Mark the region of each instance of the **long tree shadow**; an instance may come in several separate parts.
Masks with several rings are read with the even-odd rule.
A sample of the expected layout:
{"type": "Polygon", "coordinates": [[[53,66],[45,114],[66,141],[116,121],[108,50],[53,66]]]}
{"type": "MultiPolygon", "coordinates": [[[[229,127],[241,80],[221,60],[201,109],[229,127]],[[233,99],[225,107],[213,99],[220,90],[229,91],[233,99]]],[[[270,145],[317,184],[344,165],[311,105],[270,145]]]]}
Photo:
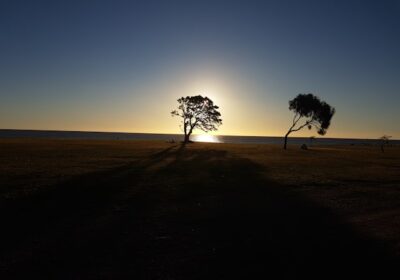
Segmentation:
{"type": "MultiPolygon", "coordinates": [[[[55,192],[46,197],[44,205],[36,205],[37,200],[32,200],[25,209],[28,217],[53,211],[53,219],[36,218],[29,224],[37,229],[38,243],[26,242],[33,248],[26,248],[33,256],[8,265],[6,272],[10,275],[24,276],[37,274],[60,278],[119,278],[134,277],[139,279],[242,279],[260,277],[272,277],[277,274],[282,278],[335,278],[343,276],[364,277],[382,277],[392,272],[396,259],[376,241],[359,235],[332,213],[302,197],[291,193],[283,186],[260,175],[264,168],[247,159],[235,157],[223,150],[199,149],[195,147],[175,146],[153,155],[149,160],[110,170],[87,175],[53,188],[55,192]],[[154,170],[149,167],[157,165],[161,160],[167,163],[154,170]]],[[[17,238],[8,237],[11,243],[18,242],[17,238]]],[[[12,252],[12,246],[7,246],[7,252],[12,252]]]]}
{"type": "MultiPolygon", "coordinates": [[[[365,277],[389,275],[395,272],[395,258],[378,242],[358,234],[327,209],[316,204],[301,196],[288,192],[286,188],[273,181],[261,176],[262,167],[247,159],[230,156],[226,151],[216,150],[182,151],[174,162],[158,173],[161,178],[173,178],[170,183],[174,187],[159,205],[164,214],[153,223],[164,229],[161,241],[163,250],[155,254],[159,263],[169,263],[168,268],[162,267],[160,275],[184,279],[229,279],[234,278],[243,279],[262,275],[266,277],[277,274],[283,277],[294,278],[298,277],[333,278],[344,276],[365,277]]],[[[165,186],[161,186],[160,192],[166,191],[165,186]]]]}

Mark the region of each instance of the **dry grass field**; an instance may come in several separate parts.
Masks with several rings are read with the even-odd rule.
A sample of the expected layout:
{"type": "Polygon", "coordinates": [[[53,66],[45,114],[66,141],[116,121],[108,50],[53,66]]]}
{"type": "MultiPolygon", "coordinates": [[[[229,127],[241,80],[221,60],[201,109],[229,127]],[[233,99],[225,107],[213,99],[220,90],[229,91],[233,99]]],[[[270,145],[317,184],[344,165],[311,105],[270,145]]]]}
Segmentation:
{"type": "Polygon", "coordinates": [[[250,279],[261,274],[267,276],[277,272],[282,277],[296,278],[301,276],[331,278],[342,276],[384,276],[395,271],[400,251],[400,147],[389,147],[384,154],[377,147],[347,146],[312,147],[306,151],[293,146],[285,152],[280,146],[197,143],[184,146],[160,142],[80,140],[1,139],[0,144],[0,205],[2,222],[0,260],[0,274],[10,278],[18,278],[35,275],[63,279],[109,279],[132,277],[139,279],[250,279]]]}

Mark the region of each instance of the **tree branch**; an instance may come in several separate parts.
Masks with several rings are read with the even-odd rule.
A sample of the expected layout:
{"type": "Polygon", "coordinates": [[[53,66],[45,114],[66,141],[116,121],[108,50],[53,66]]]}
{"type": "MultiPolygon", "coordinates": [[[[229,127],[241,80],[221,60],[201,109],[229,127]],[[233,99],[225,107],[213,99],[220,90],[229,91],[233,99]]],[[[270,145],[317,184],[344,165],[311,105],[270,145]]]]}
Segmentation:
{"type": "Polygon", "coordinates": [[[299,131],[300,130],[306,126],[310,125],[312,122],[312,120],[307,121],[306,123],[295,129],[292,129],[289,131],[294,132],[299,131]]]}
{"type": "Polygon", "coordinates": [[[297,123],[301,116],[299,116],[299,117],[296,121],[296,117],[298,116],[298,113],[296,113],[293,118],[292,124],[294,125],[292,127],[297,123]]]}

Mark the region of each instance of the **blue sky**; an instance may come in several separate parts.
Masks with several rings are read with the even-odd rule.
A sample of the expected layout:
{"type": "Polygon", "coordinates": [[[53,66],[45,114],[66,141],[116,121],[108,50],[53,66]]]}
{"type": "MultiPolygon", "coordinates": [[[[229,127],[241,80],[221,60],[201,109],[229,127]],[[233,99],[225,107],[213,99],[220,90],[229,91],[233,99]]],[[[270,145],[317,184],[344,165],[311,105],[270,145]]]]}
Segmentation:
{"type": "MultiPolygon", "coordinates": [[[[201,94],[210,96],[221,108],[224,121],[219,133],[246,135],[283,135],[292,119],[286,103],[300,92],[313,92],[338,109],[327,137],[363,137],[376,138],[386,133],[400,139],[400,114],[397,107],[400,101],[400,0],[374,1],[34,1],[2,0],[0,4],[0,128],[18,128],[179,133],[178,120],[169,117],[179,96],[201,94]]],[[[298,136],[308,136],[316,133],[303,131],[298,136]]]]}

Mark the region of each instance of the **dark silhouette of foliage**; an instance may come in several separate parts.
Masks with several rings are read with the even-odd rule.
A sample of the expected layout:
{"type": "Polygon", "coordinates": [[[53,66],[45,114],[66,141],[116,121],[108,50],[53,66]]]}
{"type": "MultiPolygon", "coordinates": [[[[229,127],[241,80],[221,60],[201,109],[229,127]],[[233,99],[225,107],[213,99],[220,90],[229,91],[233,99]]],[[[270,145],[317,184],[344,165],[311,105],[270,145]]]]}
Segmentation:
{"type": "Polygon", "coordinates": [[[212,100],[207,97],[204,97],[200,95],[196,96],[192,96],[182,97],[177,100],[179,104],[178,109],[171,112],[171,116],[178,116],[182,118],[182,123],[184,135],[184,143],[188,143],[191,135],[194,129],[199,129],[205,132],[212,131],[217,131],[218,126],[222,124],[221,113],[218,111],[219,107],[215,105],[212,100]]]}
{"type": "Polygon", "coordinates": [[[379,138],[380,140],[380,145],[382,153],[384,153],[384,147],[385,145],[389,145],[389,140],[391,137],[392,136],[385,135],[379,138]]]}
{"type": "Polygon", "coordinates": [[[292,100],[289,101],[289,110],[293,111],[295,114],[293,118],[292,125],[289,129],[285,136],[284,141],[284,149],[288,148],[287,147],[287,139],[290,133],[298,131],[305,127],[311,128],[314,127],[316,128],[318,134],[325,135],[328,128],[329,128],[332,118],[335,113],[335,109],[325,102],[320,100],[318,97],[310,93],[306,94],[300,94],[292,100]],[[301,119],[305,119],[305,122],[301,124],[298,123],[301,119]]]}

